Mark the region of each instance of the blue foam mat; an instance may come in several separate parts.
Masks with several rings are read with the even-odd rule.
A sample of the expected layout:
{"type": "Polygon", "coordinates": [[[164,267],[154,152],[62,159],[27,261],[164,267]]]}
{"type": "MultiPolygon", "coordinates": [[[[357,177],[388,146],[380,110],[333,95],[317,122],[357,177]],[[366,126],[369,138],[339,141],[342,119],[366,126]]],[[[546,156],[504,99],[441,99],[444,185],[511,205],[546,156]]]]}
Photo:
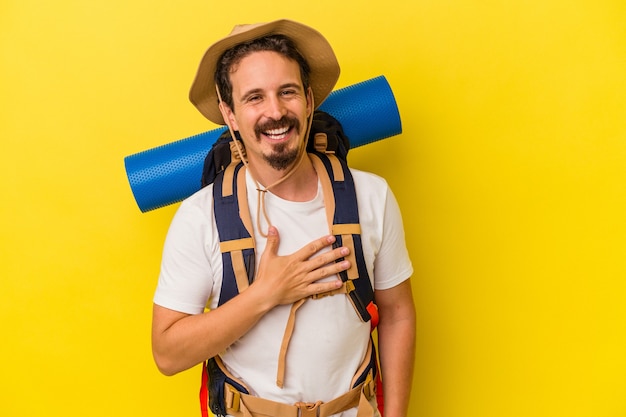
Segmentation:
{"type": "MultiPolygon", "coordinates": [[[[128,156],[124,158],[126,173],[137,204],[143,213],[181,201],[199,190],[204,160],[211,147],[226,128],[219,128],[128,156]]],[[[319,108],[333,116],[340,121],[350,141],[351,149],[360,146],[399,134],[402,130],[400,116],[393,93],[385,77],[380,76],[332,92],[319,108]]]]}

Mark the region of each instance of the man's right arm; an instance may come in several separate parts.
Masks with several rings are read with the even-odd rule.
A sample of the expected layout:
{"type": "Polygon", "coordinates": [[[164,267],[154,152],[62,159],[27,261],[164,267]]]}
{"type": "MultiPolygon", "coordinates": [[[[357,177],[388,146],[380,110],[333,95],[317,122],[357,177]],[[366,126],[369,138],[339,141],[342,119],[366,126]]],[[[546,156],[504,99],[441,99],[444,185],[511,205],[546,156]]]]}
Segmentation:
{"type": "Polygon", "coordinates": [[[253,284],[246,290],[218,308],[201,314],[193,315],[172,310],[155,304],[153,308],[152,337],[152,348],[155,361],[160,371],[167,375],[172,375],[196,365],[220,353],[245,334],[269,311],[277,305],[290,304],[300,299],[316,294],[334,290],[342,285],[339,279],[326,282],[317,281],[349,268],[349,263],[345,261],[335,263],[334,261],[346,255],[347,248],[341,247],[319,255],[320,250],[331,245],[334,241],[334,236],[328,236],[315,240],[298,251],[288,256],[277,256],[279,237],[275,228],[270,228],[266,248],[261,258],[258,273],[253,284]]]}

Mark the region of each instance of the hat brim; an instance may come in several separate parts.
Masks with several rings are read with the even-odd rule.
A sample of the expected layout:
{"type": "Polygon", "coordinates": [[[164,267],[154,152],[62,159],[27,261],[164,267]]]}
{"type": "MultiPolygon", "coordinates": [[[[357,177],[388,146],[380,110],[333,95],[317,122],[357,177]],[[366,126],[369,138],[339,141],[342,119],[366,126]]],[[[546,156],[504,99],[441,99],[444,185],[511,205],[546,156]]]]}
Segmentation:
{"type": "Polygon", "coordinates": [[[289,37],[294,43],[299,52],[306,60],[311,68],[310,79],[310,85],[312,89],[316,107],[320,105],[332,91],[339,77],[340,69],[338,62],[330,44],[318,31],[300,23],[288,20],[278,20],[273,22],[250,25],[246,25],[240,32],[234,31],[228,36],[216,42],[207,49],[201,61],[189,94],[190,100],[206,118],[215,123],[221,125],[225,123],[219,108],[214,78],[217,62],[224,52],[238,44],[272,34],[280,34],[289,37]]]}

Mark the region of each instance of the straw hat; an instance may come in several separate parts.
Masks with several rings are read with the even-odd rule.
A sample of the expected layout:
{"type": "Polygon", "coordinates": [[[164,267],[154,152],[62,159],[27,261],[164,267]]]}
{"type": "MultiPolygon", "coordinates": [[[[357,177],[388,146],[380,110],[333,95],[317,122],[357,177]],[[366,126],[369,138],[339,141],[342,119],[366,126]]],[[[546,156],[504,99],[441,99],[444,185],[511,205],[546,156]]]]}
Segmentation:
{"type": "Polygon", "coordinates": [[[269,35],[280,34],[289,37],[294,43],[297,49],[311,67],[310,82],[316,106],[320,105],[331,92],[339,76],[340,70],[336,57],[328,41],[317,31],[305,25],[289,20],[278,20],[272,22],[235,26],[228,36],[218,41],[208,48],[201,61],[189,95],[191,101],[206,118],[213,122],[221,125],[225,124],[218,106],[218,99],[216,94],[214,76],[218,60],[224,52],[238,44],[269,35]]]}

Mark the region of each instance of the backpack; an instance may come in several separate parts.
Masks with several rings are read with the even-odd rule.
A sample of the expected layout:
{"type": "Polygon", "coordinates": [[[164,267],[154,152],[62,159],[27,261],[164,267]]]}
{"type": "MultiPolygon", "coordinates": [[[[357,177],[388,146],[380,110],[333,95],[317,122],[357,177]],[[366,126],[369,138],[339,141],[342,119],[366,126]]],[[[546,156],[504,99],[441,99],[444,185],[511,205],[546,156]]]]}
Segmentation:
{"type": "MultiPolygon", "coordinates": [[[[347,156],[350,145],[341,125],[333,116],[321,111],[314,111],[307,148],[322,184],[326,204],[333,199],[335,208],[332,223],[332,233],[337,237],[333,247],[346,246],[351,248],[349,257],[352,267],[338,275],[344,283],[342,289],[331,294],[342,292],[347,295],[361,319],[365,322],[371,321],[372,331],[378,323],[378,315],[374,300],[374,293],[366,267],[362,249],[356,193],[352,176],[347,165],[347,156]]],[[[202,188],[213,183],[214,213],[219,235],[223,266],[223,279],[218,305],[222,305],[245,289],[253,282],[255,275],[255,251],[252,227],[247,203],[244,176],[239,174],[243,164],[235,150],[230,133],[227,129],[220,136],[206,156],[201,181],[202,188]]],[[[244,394],[249,394],[244,384],[229,375],[219,358],[211,358],[203,366],[202,385],[200,396],[203,416],[208,416],[207,405],[216,416],[227,415],[224,402],[224,390],[227,385],[244,394]]],[[[377,370],[376,351],[372,349],[367,368],[377,378],[379,407],[382,412],[382,391],[377,370]]],[[[355,385],[364,381],[367,372],[363,372],[355,385]]],[[[240,140],[239,133],[235,132],[236,139],[240,140]]]]}

